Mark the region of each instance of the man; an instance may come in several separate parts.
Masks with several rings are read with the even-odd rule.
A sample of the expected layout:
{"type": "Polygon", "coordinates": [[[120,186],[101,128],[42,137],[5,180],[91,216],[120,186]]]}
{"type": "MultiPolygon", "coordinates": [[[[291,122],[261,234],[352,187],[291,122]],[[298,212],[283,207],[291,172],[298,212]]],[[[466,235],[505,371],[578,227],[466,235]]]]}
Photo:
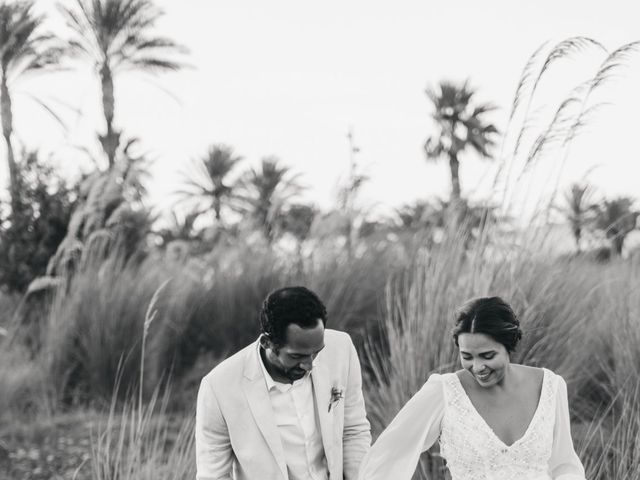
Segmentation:
{"type": "Polygon", "coordinates": [[[288,287],[274,291],[266,297],[260,313],[261,333],[258,340],[224,361],[203,378],[198,395],[196,425],[197,480],[233,479],[238,480],[355,480],[360,462],[371,444],[370,425],[366,418],[361,382],[360,364],[354,347],[348,334],[325,328],[327,316],[325,307],[314,293],[303,287],[288,287]]]}

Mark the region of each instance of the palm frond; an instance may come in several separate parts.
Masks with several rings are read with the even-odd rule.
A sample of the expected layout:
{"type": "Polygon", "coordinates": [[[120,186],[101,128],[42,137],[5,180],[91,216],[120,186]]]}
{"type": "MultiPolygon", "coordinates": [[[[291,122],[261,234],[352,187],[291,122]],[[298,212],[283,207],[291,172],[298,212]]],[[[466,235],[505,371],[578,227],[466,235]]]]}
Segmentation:
{"type": "Polygon", "coordinates": [[[231,147],[221,144],[211,145],[206,155],[190,163],[188,170],[180,172],[182,187],[174,193],[180,197],[182,202],[195,202],[199,204],[205,203],[214,208],[218,219],[223,202],[228,203],[235,197],[237,184],[232,184],[227,181],[229,175],[242,158],[234,153],[231,147]]]}
{"type": "Polygon", "coordinates": [[[499,108],[495,105],[488,103],[487,103],[475,107],[471,115],[471,118],[476,118],[486,113],[494,111],[498,109],[499,108]]]}
{"type": "Polygon", "coordinates": [[[118,69],[147,69],[152,71],[165,70],[178,70],[181,64],[168,56],[185,53],[186,49],[165,37],[150,37],[149,33],[163,13],[149,0],[76,0],[74,8],[64,6],[60,7],[67,19],[67,23],[75,33],[74,44],[75,50],[90,55],[96,64],[106,63],[114,71],[118,69]]]}
{"type": "Polygon", "coordinates": [[[144,69],[151,72],[162,71],[176,71],[182,68],[182,64],[177,62],[158,58],[144,57],[142,58],[133,58],[123,63],[124,68],[128,70],[144,69]]]}
{"type": "Polygon", "coordinates": [[[44,17],[33,13],[33,1],[22,1],[13,3],[2,3],[0,10],[0,67],[6,77],[16,78],[26,71],[33,70],[42,70],[46,68],[57,66],[65,50],[59,45],[55,36],[43,31],[44,17]]]}
{"type": "MultiPolygon", "coordinates": [[[[168,38],[163,37],[145,38],[140,38],[136,35],[128,37],[126,44],[134,45],[138,51],[142,51],[156,49],[176,49],[180,50],[186,48],[179,45],[174,41],[168,38]]],[[[182,50],[183,52],[186,50],[182,50]]]]}
{"type": "Polygon", "coordinates": [[[27,96],[41,107],[58,123],[65,133],[68,133],[68,128],[66,124],[62,118],[46,103],[42,100],[36,96],[32,94],[26,93],[25,95],[27,96]]]}
{"type": "Polygon", "coordinates": [[[250,169],[239,181],[240,192],[237,201],[238,210],[253,217],[257,223],[270,222],[287,202],[301,193],[305,189],[299,182],[300,175],[292,173],[289,167],[281,165],[279,159],[272,156],[263,158],[259,167],[250,169]]]}
{"type": "Polygon", "coordinates": [[[424,147],[428,159],[434,160],[446,154],[457,154],[468,146],[484,157],[491,157],[489,149],[495,145],[494,135],[498,133],[498,129],[492,124],[485,122],[484,115],[493,111],[497,108],[489,103],[473,105],[476,92],[466,81],[461,85],[446,81],[441,81],[437,89],[429,87],[425,90],[427,95],[433,104],[432,117],[435,121],[439,132],[429,137],[426,141],[424,147]]]}

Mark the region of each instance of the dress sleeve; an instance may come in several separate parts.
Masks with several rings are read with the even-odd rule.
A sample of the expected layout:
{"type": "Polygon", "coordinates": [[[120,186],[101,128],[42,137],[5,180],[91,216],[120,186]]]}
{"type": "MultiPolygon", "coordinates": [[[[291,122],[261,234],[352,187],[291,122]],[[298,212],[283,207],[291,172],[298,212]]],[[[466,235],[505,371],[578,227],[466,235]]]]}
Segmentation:
{"type": "Polygon", "coordinates": [[[552,478],[555,480],[585,480],[585,473],[584,468],[574,449],[573,443],[571,437],[567,390],[567,386],[563,378],[558,376],[556,387],[556,412],[552,453],[549,462],[549,466],[552,478]]]}
{"type": "Polygon", "coordinates": [[[421,453],[430,448],[439,437],[445,402],[441,375],[433,374],[418,392],[409,400],[379,437],[363,460],[359,473],[358,480],[410,480],[416,468],[421,453]]]}

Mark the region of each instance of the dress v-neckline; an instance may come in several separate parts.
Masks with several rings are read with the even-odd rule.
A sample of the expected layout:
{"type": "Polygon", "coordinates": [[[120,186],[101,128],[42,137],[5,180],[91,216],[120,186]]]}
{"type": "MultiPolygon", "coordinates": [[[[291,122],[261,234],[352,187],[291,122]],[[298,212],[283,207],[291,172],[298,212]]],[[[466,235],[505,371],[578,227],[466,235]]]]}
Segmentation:
{"type": "Polygon", "coordinates": [[[451,374],[455,377],[456,385],[460,388],[462,395],[465,399],[473,413],[479,418],[481,422],[495,439],[501,444],[502,448],[508,450],[526,438],[535,422],[541,408],[548,375],[546,369],[542,367],[543,373],[543,377],[538,402],[533,415],[523,435],[512,443],[513,444],[508,445],[497,435],[492,427],[488,423],[480,413],[475,406],[468,395],[457,374],[453,373],[451,374]]]}

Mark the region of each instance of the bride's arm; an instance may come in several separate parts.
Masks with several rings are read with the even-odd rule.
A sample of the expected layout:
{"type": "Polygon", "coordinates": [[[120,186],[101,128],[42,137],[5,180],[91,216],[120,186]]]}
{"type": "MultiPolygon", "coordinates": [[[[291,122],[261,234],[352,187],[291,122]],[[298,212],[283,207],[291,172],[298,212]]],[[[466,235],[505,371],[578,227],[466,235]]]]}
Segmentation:
{"type": "Polygon", "coordinates": [[[568,405],[567,386],[563,378],[558,376],[556,396],[556,415],[554,431],[554,439],[552,453],[550,460],[550,471],[554,480],[585,480],[585,474],[583,466],[574,449],[570,428],[570,418],[568,405]]]}
{"type": "Polygon", "coordinates": [[[431,447],[439,437],[441,420],[444,412],[444,396],[441,376],[433,373],[420,391],[411,398],[382,433],[363,460],[359,473],[358,480],[410,480],[416,468],[421,453],[431,447]]]}

